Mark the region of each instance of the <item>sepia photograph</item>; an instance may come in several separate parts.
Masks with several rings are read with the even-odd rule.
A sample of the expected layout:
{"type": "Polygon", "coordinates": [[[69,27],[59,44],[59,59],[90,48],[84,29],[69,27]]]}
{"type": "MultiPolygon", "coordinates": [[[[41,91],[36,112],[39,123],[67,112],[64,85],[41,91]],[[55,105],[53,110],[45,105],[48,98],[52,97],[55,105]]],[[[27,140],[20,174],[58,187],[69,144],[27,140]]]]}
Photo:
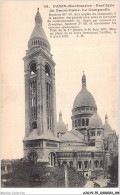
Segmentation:
{"type": "MultiPolygon", "coordinates": [[[[118,20],[118,11],[119,5],[118,1],[85,1],[1,1],[1,103],[1,186],[2,192],[6,192],[5,189],[22,188],[46,189],[49,195],[49,188],[80,188],[77,192],[83,194],[86,190],[91,188],[94,193],[94,188],[100,190],[107,192],[119,192],[119,168],[118,163],[119,151],[118,147],[119,141],[118,112],[118,52],[118,39],[119,35],[118,20]]],[[[34,193],[30,190],[28,194],[34,193]]]]}

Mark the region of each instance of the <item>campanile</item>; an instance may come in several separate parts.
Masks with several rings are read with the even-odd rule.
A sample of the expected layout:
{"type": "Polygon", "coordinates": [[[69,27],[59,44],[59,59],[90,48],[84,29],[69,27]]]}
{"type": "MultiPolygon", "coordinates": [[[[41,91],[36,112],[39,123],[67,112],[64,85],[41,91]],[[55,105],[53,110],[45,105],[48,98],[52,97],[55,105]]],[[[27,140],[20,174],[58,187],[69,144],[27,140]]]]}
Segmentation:
{"type": "Polygon", "coordinates": [[[56,100],[55,93],[56,95],[55,86],[55,63],[52,58],[52,54],[50,52],[50,45],[47,38],[42,25],[42,19],[38,8],[35,18],[35,26],[28,42],[28,49],[24,58],[24,62],[25,84],[25,137],[23,141],[24,143],[24,155],[28,158],[35,159],[40,159],[44,157],[47,158],[49,151],[47,153],[45,150],[47,147],[47,145],[55,146],[55,148],[58,146],[56,132],[56,100]]]}

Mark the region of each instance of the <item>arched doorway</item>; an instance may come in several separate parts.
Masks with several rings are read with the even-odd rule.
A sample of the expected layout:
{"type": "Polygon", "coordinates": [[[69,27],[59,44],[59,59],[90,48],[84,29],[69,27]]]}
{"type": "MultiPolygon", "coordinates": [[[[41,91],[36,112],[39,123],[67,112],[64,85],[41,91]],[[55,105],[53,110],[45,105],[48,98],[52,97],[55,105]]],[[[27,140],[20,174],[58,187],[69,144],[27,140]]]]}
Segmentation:
{"type": "Polygon", "coordinates": [[[28,155],[28,160],[34,162],[36,162],[38,158],[38,156],[36,152],[35,151],[31,151],[28,155]]]}
{"type": "Polygon", "coordinates": [[[56,161],[55,157],[55,153],[53,152],[52,151],[49,155],[49,161],[51,166],[55,166],[55,159],[56,161]]]}

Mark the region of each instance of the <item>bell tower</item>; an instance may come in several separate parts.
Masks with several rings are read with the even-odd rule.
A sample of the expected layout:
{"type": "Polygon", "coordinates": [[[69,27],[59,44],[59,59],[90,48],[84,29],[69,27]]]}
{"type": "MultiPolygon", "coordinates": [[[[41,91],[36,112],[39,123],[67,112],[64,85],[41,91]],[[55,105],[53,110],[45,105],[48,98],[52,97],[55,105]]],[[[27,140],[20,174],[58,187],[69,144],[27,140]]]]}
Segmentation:
{"type": "Polygon", "coordinates": [[[35,26],[28,42],[28,50],[26,51],[26,55],[23,60],[24,60],[25,85],[25,137],[23,141],[24,143],[24,156],[36,159],[48,158],[49,150],[45,151],[47,147],[46,146],[46,142],[52,143],[56,148],[58,146],[57,142],[56,125],[56,98],[55,93],[56,95],[55,86],[55,63],[52,58],[50,51],[51,48],[43,28],[42,25],[42,19],[38,8],[35,18],[35,26]]]}

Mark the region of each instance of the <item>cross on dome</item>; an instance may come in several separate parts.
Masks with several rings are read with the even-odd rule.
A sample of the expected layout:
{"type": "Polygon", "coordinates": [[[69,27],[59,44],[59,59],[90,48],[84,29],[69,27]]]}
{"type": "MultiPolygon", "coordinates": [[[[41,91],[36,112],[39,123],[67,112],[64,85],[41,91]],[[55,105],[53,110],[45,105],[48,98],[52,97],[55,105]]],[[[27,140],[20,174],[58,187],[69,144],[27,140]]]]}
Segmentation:
{"type": "Polygon", "coordinates": [[[83,71],[82,82],[82,89],[86,88],[86,80],[85,71],[83,71]]]}
{"type": "Polygon", "coordinates": [[[42,18],[39,12],[39,8],[37,8],[37,12],[35,18],[35,23],[43,24],[42,23],[42,18]]]}
{"type": "Polygon", "coordinates": [[[62,114],[61,109],[59,115],[59,120],[62,120],[62,114]]]}
{"type": "Polygon", "coordinates": [[[108,116],[106,112],[105,118],[105,122],[108,122],[108,116]]]}

